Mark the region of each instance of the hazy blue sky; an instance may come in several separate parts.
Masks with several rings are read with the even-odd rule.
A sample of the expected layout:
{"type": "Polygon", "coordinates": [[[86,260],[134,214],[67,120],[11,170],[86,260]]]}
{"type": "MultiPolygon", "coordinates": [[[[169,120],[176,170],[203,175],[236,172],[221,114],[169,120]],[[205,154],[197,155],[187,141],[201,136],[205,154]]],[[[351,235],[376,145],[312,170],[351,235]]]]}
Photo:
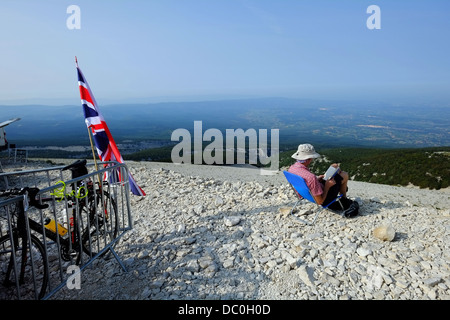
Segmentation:
{"type": "Polygon", "coordinates": [[[450,105],[450,0],[413,1],[385,0],[162,0],[93,1],[71,0],[44,1],[0,0],[0,103],[56,103],[79,104],[79,98],[74,57],[78,57],[79,65],[87,79],[99,104],[129,101],[203,100],[212,98],[277,96],[336,99],[374,99],[386,101],[409,99],[416,101],[442,101],[450,105]],[[377,4],[381,10],[381,30],[371,30],[366,27],[368,5],[377,4]],[[81,11],[80,29],[69,30],[65,22],[71,15],[66,12],[68,5],[78,5],[81,11]]]}

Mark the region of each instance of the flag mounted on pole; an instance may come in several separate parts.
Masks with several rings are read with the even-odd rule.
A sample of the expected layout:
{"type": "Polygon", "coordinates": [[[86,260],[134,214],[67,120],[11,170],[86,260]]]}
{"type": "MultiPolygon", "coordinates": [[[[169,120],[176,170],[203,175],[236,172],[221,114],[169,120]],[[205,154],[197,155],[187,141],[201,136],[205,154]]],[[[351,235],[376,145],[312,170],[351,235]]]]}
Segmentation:
{"type": "MultiPolygon", "coordinates": [[[[98,106],[86,80],[78,65],[77,58],[75,57],[81,101],[85,118],[85,123],[92,134],[99,158],[102,161],[116,161],[120,163],[124,163],[123,159],[112,136],[104,119],[98,108],[98,106]]],[[[130,189],[133,194],[141,196],[146,196],[145,192],[138,186],[130,172],[129,173],[129,179],[130,189]]]]}

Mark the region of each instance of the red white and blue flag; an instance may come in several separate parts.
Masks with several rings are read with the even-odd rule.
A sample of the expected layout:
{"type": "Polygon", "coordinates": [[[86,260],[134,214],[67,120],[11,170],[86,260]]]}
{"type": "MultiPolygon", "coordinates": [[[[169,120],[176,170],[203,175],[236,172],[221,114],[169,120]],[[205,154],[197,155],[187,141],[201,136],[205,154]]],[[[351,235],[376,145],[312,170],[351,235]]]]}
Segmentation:
{"type": "MultiPolygon", "coordinates": [[[[78,76],[78,81],[82,105],[85,118],[85,122],[89,130],[91,130],[93,138],[97,151],[100,161],[116,161],[120,163],[124,163],[123,159],[112,136],[104,119],[98,108],[98,106],[86,80],[78,65],[77,58],[76,60],[76,65],[78,76]]],[[[133,194],[141,196],[146,196],[145,192],[138,186],[130,172],[129,173],[129,179],[130,189],[133,194]]]]}

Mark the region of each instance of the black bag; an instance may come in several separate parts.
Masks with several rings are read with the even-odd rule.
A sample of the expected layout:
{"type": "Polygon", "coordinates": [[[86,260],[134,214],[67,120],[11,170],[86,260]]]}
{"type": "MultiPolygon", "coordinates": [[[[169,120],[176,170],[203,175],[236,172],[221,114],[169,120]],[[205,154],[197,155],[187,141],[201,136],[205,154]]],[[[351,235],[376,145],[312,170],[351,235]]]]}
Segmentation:
{"type": "Polygon", "coordinates": [[[341,198],[328,206],[328,208],[334,211],[344,211],[351,207],[350,206],[353,202],[353,201],[345,197],[341,197],[341,198]]]}
{"type": "Polygon", "coordinates": [[[355,201],[352,201],[352,202],[348,208],[344,210],[344,216],[347,218],[353,217],[358,215],[359,211],[359,203],[355,201]]]}

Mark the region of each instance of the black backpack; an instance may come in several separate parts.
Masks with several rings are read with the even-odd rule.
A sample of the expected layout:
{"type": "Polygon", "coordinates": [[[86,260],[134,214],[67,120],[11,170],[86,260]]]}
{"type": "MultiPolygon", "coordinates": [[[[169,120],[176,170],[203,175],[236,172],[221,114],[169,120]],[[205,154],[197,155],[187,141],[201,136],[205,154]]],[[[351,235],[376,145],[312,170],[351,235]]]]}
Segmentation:
{"type": "Polygon", "coordinates": [[[347,209],[344,210],[344,215],[346,218],[350,218],[358,215],[359,211],[359,203],[355,201],[350,200],[348,201],[352,201],[351,202],[347,209]]]}
{"type": "Polygon", "coordinates": [[[343,197],[328,207],[332,210],[337,211],[343,211],[343,215],[348,218],[353,217],[358,215],[359,211],[359,203],[345,197],[343,197]]]}

